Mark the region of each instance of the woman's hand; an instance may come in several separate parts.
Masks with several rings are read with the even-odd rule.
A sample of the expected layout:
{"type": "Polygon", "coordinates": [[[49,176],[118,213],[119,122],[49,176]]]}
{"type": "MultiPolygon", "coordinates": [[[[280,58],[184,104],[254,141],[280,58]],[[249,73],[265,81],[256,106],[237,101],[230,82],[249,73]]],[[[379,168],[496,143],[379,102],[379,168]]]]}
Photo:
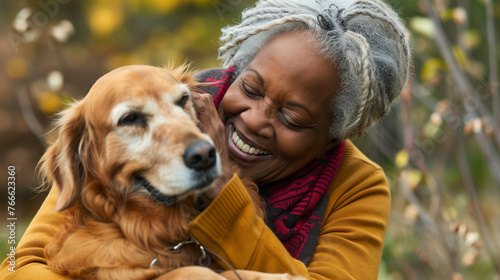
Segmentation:
{"type": "Polygon", "coordinates": [[[193,91],[191,94],[194,105],[197,112],[197,115],[200,122],[200,129],[211,137],[220,156],[221,174],[215,183],[215,187],[205,192],[206,197],[211,201],[227,183],[232,177],[233,173],[229,161],[227,142],[227,137],[224,125],[219,116],[211,95],[205,93],[201,94],[193,91]]]}
{"type": "Polygon", "coordinates": [[[212,270],[210,268],[198,266],[187,266],[179,268],[173,270],[154,279],[155,280],[181,280],[185,279],[196,280],[226,280],[226,278],[216,273],[212,270]]]}

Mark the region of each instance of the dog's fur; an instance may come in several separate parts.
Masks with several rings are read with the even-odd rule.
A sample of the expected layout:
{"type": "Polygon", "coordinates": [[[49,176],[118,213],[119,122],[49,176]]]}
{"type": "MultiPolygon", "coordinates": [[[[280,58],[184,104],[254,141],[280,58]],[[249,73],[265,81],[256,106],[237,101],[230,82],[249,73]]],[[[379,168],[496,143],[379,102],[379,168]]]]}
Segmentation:
{"type": "MultiPolygon", "coordinates": [[[[192,73],[186,72],[183,68],[165,69],[149,66],[126,66],[110,72],[98,80],[85,98],[63,112],[57,126],[58,138],[49,148],[41,160],[40,170],[47,183],[58,188],[59,196],[55,211],[67,211],[65,221],[52,241],[45,247],[45,254],[50,268],[56,272],[78,278],[121,279],[152,279],[175,268],[197,264],[200,254],[195,246],[185,246],[176,254],[165,252],[165,248],[188,239],[188,224],[198,213],[193,206],[193,195],[208,187],[220,172],[218,154],[216,164],[207,170],[198,171],[188,168],[183,161],[183,155],[188,146],[198,141],[212,142],[209,136],[200,131],[193,102],[185,96],[198,85],[192,73]],[[176,205],[169,206],[155,200],[155,196],[134,180],[139,175],[161,194],[176,198],[176,205]],[[158,258],[160,267],[149,268],[153,258],[158,258]],[[127,118],[128,113],[136,114],[127,118]]],[[[258,202],[258,194],[250,191],[254,200],[258,202]]]]}

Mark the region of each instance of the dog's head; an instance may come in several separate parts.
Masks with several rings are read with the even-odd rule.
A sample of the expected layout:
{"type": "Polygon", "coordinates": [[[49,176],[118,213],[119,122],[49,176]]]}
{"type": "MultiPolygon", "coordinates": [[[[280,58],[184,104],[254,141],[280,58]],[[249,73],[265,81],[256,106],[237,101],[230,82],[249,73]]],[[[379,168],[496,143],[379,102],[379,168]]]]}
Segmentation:
{"type": "Polygon", "coordinates": [[[200,131],[194,107],[190,97],[190,92],[196,85],[193,75],[180,68],[171,70],[148,66],[127,66],[115,70],[105,75],[96,82],[86,97],[62,113],[58,124],[59,134],[55,143],[47,150],[41,161],[41,171],[49,183],[53,183],[59,188],[60,192],[56,210],[61,211],[73,205],[86,185],[97,180],[103,185],[118,189],[119,193],[143,192],[162,204],[171,205],[185,196],[209,187],[220,172],[218,155],[209,136],[200,131]]]}

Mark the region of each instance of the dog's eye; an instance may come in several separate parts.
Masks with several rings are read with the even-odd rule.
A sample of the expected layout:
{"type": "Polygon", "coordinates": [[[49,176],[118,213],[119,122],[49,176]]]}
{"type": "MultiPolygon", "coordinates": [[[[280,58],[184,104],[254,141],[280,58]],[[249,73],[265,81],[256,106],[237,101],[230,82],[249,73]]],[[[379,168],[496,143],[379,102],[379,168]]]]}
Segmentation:
{"type": "Polygon", "coordinates": [[[185,93],[187,94],[185,94],[181,97],[177,103],[177,105],[181,107],[182,108],[184,108],[186,104],[189,99],[189,94],[185,93]]]}
{"type": "Polygon", "coordinates": [[[139,125],[143,127],[146,127],[146,121],[145,116],[143,113],[137,112],[130,112],[125,114],[120,118],[120,119],[118,123],[119,126],[124,125],[139,125]]]}

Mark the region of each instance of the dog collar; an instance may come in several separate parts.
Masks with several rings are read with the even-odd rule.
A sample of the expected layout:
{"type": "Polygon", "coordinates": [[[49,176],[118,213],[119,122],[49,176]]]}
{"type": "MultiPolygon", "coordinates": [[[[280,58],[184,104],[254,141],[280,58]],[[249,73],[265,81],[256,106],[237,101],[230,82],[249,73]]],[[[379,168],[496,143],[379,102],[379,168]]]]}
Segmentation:
{"type": "MultiPolygon", "coordinates": [[[[191,244],[195,244],[201,252],[201,256],[198,260],[200,266],[208,267],[211,263],[211,258],[208,252],[223,262],[227,267],[233,271],[238,280],[242,280],[241,276],[238,273],[235,268],[219,255],[205,247],[195,238],[191,235],[189,239],[185,241],[180,242],[176,245],[165,248],[165,251],[172,253],[179,253],[180,249],[185,245],[191,244]]],[[[150,265],[150,268],[156,267],[160,267],[160,265],[157,258],[154,258],[150,265]]]]}
{"type": "MultiPolygon", "coordinates": [[[[208,267],[211,263],[211,259],[206,250],[204,246],[197,240],[192,236],[188,239],[188,240],[180,242],[176,245],[165,248],[164,250],[170,253],[175,253],[173,254],[179,253],[181,248],[185,245],[191,244],[195,244],[201,253],[201,255],[199,259],[198,260],[198,264],[201,266],[208,267]]],[[[150,264],[150,268],[155,267],[153,266],[159,267],[160,265],[158,261],[158,258],[154,258],[150,264]]]]}

